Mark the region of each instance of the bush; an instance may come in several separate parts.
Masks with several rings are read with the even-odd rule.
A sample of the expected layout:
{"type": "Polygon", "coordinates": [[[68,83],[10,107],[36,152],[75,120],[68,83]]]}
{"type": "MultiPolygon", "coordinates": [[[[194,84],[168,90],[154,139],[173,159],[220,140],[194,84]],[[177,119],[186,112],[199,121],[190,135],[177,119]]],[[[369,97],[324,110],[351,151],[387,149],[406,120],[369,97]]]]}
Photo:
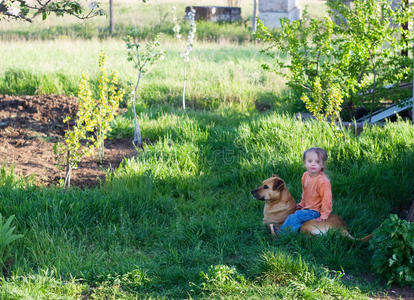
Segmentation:
{"type": "Polygon", "coordinates": [[[414,288],[414,223],[412,223],[399,219],[397,215],[392,215],[383,222],[379,228],[374,231],[373,238],[370,242],[370,249],[374,251],[371,261],[372,269],[386,279],[388,285],[395,283],[402,285],[410,285],[414,288]]]}

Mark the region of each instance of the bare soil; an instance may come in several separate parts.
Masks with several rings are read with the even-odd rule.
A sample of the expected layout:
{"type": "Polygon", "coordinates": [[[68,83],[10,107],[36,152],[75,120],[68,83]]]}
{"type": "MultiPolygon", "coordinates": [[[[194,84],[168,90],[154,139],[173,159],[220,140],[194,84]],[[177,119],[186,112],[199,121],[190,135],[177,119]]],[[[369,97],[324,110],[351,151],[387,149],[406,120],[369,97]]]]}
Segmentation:
{"type": "MultiPolygon", "coordinates": [[[[62,140],[66,126],[62,121],[67,116],[75,117],[77,108],[77,98],[59,95],[17,96],[0,95],[0,161],[10,167],[14,166],[15,173],[21,176],[32,176],[35,184],[45,186],[55,185],[65,176],[64,171],[58,169],[53,147],[55,143],[62,140]]],[[[137,153],[133,146],[132,139],[114,139],[105,141],[105,162],[98,166],[96,157],[92,156],[85,158],[72,174],[71,185],[83,188],[96,186],[105,179],[105,171],[109,168],[117,168],[124,158],[133,156],[137,153]]]]}

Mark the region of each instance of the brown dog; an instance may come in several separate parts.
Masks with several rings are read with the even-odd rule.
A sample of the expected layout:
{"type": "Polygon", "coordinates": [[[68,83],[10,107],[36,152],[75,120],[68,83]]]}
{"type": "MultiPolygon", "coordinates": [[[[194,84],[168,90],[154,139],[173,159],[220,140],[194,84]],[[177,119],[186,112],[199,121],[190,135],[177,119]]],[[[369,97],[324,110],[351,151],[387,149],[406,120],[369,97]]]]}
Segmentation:
{"type": "MultiPolygon", "coordinates": [[[[265,201],[263,223],[269,226],[273,235],[274,233],[274,225],[277,229],[281,226],[288,216],[296,211],[296,202],[290,193],[284,181],[277,175],[273,175],[272,177],[265,180],[260,187],[255,190],[251,191],[252,195],[259,200],[265,201]]],[[[330,214],[327,220],[323,222],[318,222],[315,220],[311,220],[304,223],[300,228],[300,232],[307,233],[312,235],[325,234],[330,229],[336,228],[340,230],[342,234],[351,238],[354,239],[347,230],[346,224],[342,218],[337,215],[330,214]]],[[[371,234],[359,240],[363,241],[367,241],[373,236],[371,234]]]]}

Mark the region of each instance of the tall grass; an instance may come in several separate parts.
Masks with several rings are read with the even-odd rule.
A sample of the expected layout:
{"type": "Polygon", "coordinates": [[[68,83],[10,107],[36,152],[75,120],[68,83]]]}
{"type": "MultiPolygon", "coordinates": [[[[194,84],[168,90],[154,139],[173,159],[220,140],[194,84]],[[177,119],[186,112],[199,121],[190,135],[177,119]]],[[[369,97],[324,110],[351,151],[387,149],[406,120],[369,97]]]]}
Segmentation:
{"type": "MultiPolygon", "coordinates": [[[[140,118],[143,137],[150,142],[137,157],[127,160],[115,171],[108,175],[106,182],[100,188],[63,191],[57,188],[43,188],[22,184],[3,171],[0,179],[1,215],[16,215],[16,232],[25,234],[23,239],[16,241],[14,259],[9,271],[14,275],[5,281],[3,294],[12,295],[16,290],[22,293],[30,287],[43,295],[51,291],[70,297],[75,293],[99,297],[132,298],[136,297],[195,298],[265,298],[269,299],[330,298],[364,298],[379,289],[378,285],[366,282],[360,274],[369,271],[370,252],[366,244],[350,240],[336,233],[314,238],[294,234],[273,241],[261,225],[263,203],[252,199],[249,192],[274,172],[285,179],[293,196],[298,199],[301,193],[300,178],[303,172],[301,154],[308,146],[317,145],[328,149],[330,159],[327,167],[334,195],[334,211],[347,221],[350,231],[356,238],[373,231],[395,207],[407,205],[412,197],[414,182],[414,130],[409,123],[401,122],[380,127],[367,128],[359,137],[347,132],[347,142],[338,141],[328,126],[314,122],[304,123],[273,112],[263,114],[239,112],[229,108],[209,112],[170,110],[154,107],[141,109],[140,118]],[[72,292],[64,288],[65,282],[76,286],[72,292]]],[[[132,116],[129,112],[115,121],[113,135],[132,135],[132,116]]]]}
{"type": "MultiPolygon", "coordinates": [[[[226,1],[157,1],[150,4],[146,4],[139,1],[131,1],[127,0],[123,1],[114,2],[114,32],[112,37],[119,38],[126,35],[129,27],[137,27],[141,33],[141,38],[145,39],[154,36],[157,32],[161,32],[167,35],[173,36],[171,8],[176,5],[179,19],[183,21],[185,14],[185,7],[191,5],[227,5],[226,1]]],[[[12,22],[0,24],[0,39],[5,40],[39,40],[74,38],[80,39],[105,38],[109,37],[109,22],[107,17],[97,17],[87,20],[79,20],[71,16],[59,17],[51,16],[44,21],[35,18],[34,23],[26,24],[22,22],[12,22]]],[[[249,1],[242,4],[242,21],[235,23],[218,24],[210,22],[200,22],[197,27],[199,34],[199,39],[206,40],[215,41],[223,39],[240,42],[252,41],[251,28],[252,5],[249,1]]],[[[108,12],[108,2],[104,2],[104,7],[108,12]]],[[[184,21],[184,28],[187,26],[184,21]]]]}
{"type": "MultiPolygon", "coordinates": [[[[28,45],[24,42],[7,42],[0,44],[0,54],[5,59],[0,62],[0,94],[61,94],[76,95],[81,73],[86,73],[97,82],[97,58],[101,49],[107,54],[109,68],[120,71],[120,81],[124,88],[131,90],[132,84],[136,79],[132,64],[126,61],[126,48],[123,42],[113,40],[104,42],[102,41],[62,41],[32,42],[28,45]]],[[[231,43],[218,44],[198,42],[193,51],[188,71],[187,98],[189,108],[212,109],[229,104],[245,110],[273,108],[278,105],[276,99],[286,98],[282,78],[261,69],[260,65],[270,59],[259,53],[254,45],[237,46],[231,43]]],[[[148,106],[156,104],[167,104],[173,107],[179,107],[183,81],[183,60],[180,54],[184,45],[177,42],[164,40],[163,45],[167,50],[165,61],[161,61],[144,78],[138,92],[142,103],[148,106]]],[[[126,97],[131,95],[127,92],[126,97]]]]}
{"type": "MultiPolygon", "coordinates": [[[[127,34],[129,27],[139,27],[142,39],[152,38],[158,31],[173,37],[171,7],[176,6],[178,17],[182,20],[185,14],[185,7],[193,5],[200,6],[227,6],[229,1],[221,0],[208,1],[204,0],[195,1],[169,0],[160,0],[149,3],[143,3],[139,1],[123,0],[114,2],[114,31],[112,37],[121,38],[127,34]]],[[[109,38],[109,21],[107,16],[97,17],[87,20],[79,20],[71,16],[57,17],[52,15],[42,22],[41,18],[34,19],[34,23],[16,22],[0,22],[0,40],[37,40],[76,39],[109,38]]],[[[214,41],[227,40],[241,43],[253,40],[251,33],[253,9],[253,1],[241,1],[241,21],[234,23],[224,23],[220,24],[209,22],[197,22],[198,39],[205,41],[214,41]]],[[[302,0],[301,7],[306,7],[310,15],[319,18],[327,16],[325,2],[318,0],[302,0]]],[[[103,2],[103,6],[108,12],[108,2],[103,2]]],[[[184,24],[184,28],[189,25],[184,24]]]]}

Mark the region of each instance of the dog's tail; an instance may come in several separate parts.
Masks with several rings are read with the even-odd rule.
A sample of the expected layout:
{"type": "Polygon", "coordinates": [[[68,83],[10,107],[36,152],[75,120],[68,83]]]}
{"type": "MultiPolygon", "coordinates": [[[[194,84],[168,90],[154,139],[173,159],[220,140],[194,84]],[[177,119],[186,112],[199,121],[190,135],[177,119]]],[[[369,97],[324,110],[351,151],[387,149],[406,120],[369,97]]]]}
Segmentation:
{"type": "Polygon", "coordinates": [[[343,235],[348,236],[349,238],[353,240],[357,240],[363,242],[368,242],[373,236],[373,234],[372,233],[367,235],[367,236],[364,237],[359,239],[354,238],[347,230],[344,230],[342,231],[343,235]]]}
{"type": "Polygon", "coordinates": [[[371,234],[368,234],[368,235],[364,237],[359,239],[361,242],[366,242],[370,240],[373,236],[372,232],[371,234]]]}

